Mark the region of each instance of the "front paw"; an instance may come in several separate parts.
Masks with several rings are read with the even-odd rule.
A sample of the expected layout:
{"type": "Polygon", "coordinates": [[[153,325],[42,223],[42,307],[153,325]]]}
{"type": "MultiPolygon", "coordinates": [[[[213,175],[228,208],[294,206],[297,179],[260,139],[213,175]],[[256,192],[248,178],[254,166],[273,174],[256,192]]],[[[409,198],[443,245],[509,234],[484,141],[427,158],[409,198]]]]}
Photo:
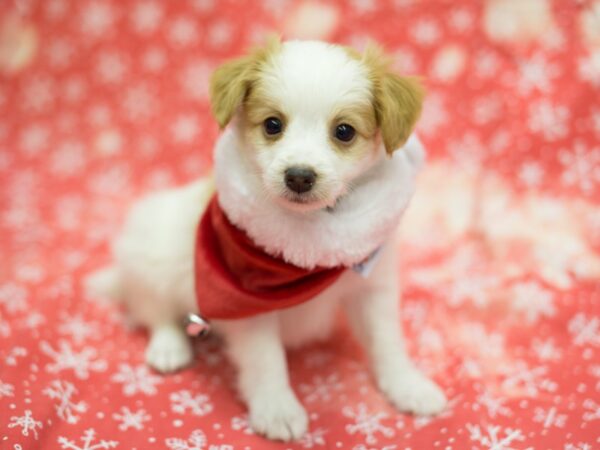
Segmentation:
{"type": "Polygon", "coordinates": [[[261,395],[249,403],[249,417],[251,426],[256,433],[261,434],[270,439],[277,440],[288,441],[298,439],[307,432],[308,424],[308,418],[304,409],[291,391],[285,391],[270,395],[261,395]]]}
{"type": "Polygon", "coordinates": [[[446,396],[439,386],[415,369],[411,368],[404,371],[391,374],[385,374],[379,377],[379,386],[381,390],[399,411],[413,413],[417,415],[434,415],[443,411],[446,406],[447,402],[446,396]]]}

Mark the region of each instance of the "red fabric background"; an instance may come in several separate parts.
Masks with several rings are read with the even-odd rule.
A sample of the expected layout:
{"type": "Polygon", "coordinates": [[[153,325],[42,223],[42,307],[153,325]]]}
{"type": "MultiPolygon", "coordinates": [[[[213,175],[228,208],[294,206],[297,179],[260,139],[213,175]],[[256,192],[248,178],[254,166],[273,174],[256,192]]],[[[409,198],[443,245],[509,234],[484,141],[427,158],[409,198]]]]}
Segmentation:
{"type": "Polygon", "coordinates": [[[600,6],[597,1],[503,0],[470,1],[368,0],[308,2],[191,0],[187,2],[26,0],[0,3],[0,447],[10,449],[60,448],[281,449],[291,448],[374,449],[590,449],[600,447],[600,305],[600,146],[600,6]],[[217,128],[208,111],[207,80],[214,67],[273,29],[287,36],[313,36],[361,47],[369,37],[379,41],[392,53],[400,71],[424,75],[429,93],[419,130],[431,157],[403,227],[403,320],[413,356],[444,388],[451,401],[448,411],[431,420],[396,413],[373,387],[362,356],[342,322],[333,342],[290,354],[292,382],[311,418],[310,433],[298,444],[269,443],[249,431],[242,406],[231,391],[233,373],[215,340],[198,344],[198,364],[176,375],[158,376],[143,365],[144,331],[134,329],[117,307],[84,299],[80,283],[83,275],[109,261],[107,240],[114,236],[129,204],[141,193],[191,180],[208,171],[217,128]]]}

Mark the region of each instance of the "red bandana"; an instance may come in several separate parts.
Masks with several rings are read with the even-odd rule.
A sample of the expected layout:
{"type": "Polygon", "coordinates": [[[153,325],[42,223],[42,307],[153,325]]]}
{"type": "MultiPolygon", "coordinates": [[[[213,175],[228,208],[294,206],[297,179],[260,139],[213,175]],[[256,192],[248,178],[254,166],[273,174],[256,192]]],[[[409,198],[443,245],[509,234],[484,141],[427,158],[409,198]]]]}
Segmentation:
{"type": "Polygon", "coordinates": [[[214,196],[210,202],[198,226],[195,255],[195,273],[196,291],[199,313],[204,319],[235,319],[286,308],[300,304],[314,297],[336,281],[345,268],[317,268],[310,270],[300,268],[268,254],[261,248],[257,247],[245,233],[229,222],[214,196]]]}

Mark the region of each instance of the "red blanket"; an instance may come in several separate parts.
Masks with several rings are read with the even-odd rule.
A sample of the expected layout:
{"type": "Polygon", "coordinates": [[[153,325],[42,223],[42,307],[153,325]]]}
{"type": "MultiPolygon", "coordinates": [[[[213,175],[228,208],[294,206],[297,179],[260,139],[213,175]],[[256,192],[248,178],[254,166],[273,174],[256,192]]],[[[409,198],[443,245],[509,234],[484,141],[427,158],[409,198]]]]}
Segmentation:
{"type": "Polygon", "coordinates": [[[0,6],[0,447],[8,449],[303,449],[519,449],[588,450],[600,447],[600,212],[600,30],[598,1],[502,0],[270,1],[192,0],[178,3],[147,0],[4,0],[0,6]],[[431,155],[402,227],[402,266],[398,272],[404,284],[402,318],[411,353],[420,366],[443,386],[451,402],[447,411],[437,418],[416,418],[396,412],[374,388],[363,357],[342,320],[333,341],[290,354],[291,383],[310,415],[310,431],[298,444],[272,443],[250,433],[244,409],[232,391],[233,371],[224,358],[219,341],[198,342],[196,365],[169,377],[153,373],[142,361],[147,334],[133,327],[119,307],[85,299],[81,286],[83,275],[109,262],[108,240],[115,235],[129,204],[143,192],[190,181],[208,171],[217,129],[208,109],[207,80],[214,67],[272,30],[290,37],[318,37],[361,47],[370,38],[380,41],[393,55],[400,71],[422,75],[429,89],[419,132],[431,155]]]}

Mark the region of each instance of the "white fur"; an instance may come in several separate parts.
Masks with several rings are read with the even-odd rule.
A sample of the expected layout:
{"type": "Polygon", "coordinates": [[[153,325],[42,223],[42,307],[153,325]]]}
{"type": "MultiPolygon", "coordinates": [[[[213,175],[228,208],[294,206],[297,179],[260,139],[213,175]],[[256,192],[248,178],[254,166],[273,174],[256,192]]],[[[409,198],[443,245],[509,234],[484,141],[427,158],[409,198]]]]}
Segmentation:
{"type": "MultiPolygon", "coordinates": [[[[215,321],[214,328],[225,336],[229,355],[239,371],[239,391],[248,406],[252,428],[270,438],[288,440],[299,438],[307,429],[309,418],[289,385],[284,346],[297,346],[329,336],[339,303],[343,304],[357,338],[362,342],[371,360],[376,381],[384,393],[401,410],[426,414],[438,413],[445,405],[445,397],[440,389],[416,370],[406,354],[399,322],[396,253],[391,238],[412,193],[415,174],[423,159],[422,147],[415,136],[389,160],[380,145],[369,159],[345,165],[325,153],[333,151],[324,142],[322,119],[336,103],[361,100],[369,86],[363,68],[337,47],[318,43],[286,43],[275,68],[273,86],[283,96],[297,132],[287,136],[286,147],[307,149],[300,157],[291,152],[263,166],[247,155],[255,153],[234,124],[220,139],[215,151],[215,180],[221,205],[228,217],[268,251],[302,267],[351,265],[361,261],[375,249],[384,245],[381,257],[370,276],[366,279],[351,270],[346,271],[335,284],[312,300],[294,308],[235,321],[215,321]],[[268,189],[270,164],[283,166],[293,158],[306,157],[318,169],[339,180],[344,189],[330,191],[333,208],[299,211],[264,193],[268,189]],[[301,63],[316,60],[321,65],[313,66],[301,63]],[[312,124],[307,120],[310,115],[316,120],[312,124]]],[[[191,362],[191,348],[176,325],[184,314],[197,309],[194,288],[193,256],[196,225],[214,189],[207,179],[183,187],[153,195],[135,205],[115,246],[115,266],[96,276],[90,285],[106,293],[119,294],[127,304],[134,318],[151,329],[152,336],[146,355],[149,364],[161,371],[174,370],[191,362]]]]}

